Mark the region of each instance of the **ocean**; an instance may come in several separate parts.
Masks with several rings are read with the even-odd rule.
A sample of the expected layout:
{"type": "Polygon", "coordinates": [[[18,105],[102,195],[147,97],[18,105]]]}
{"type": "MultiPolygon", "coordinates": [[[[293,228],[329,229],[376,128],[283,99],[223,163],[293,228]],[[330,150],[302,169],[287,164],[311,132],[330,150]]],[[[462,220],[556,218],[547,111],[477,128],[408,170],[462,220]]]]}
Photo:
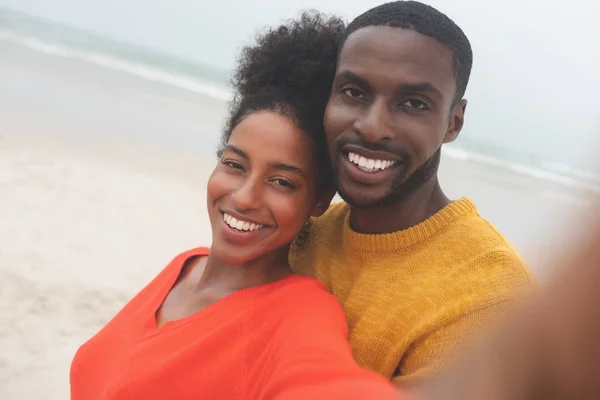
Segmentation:
{"type": "MultiPolygon", "coordinates": [[[[0,41],[20,46],[48,56],[88,63],[95,66],[119,72],[149,81],[155,82],[198,94],[218,103],[226,103],[232,94],[228,86],[230,71],[212,67],[152,49],[121,42],[76,28],[67,26],[0,7],[0,41]]],[[[475,164],[483,164],[533,178],[600,194],[600,176],[595,171],[573,162],[543,158],[533,149],[524,149],[517,145],[502,146],[463,134],[456,142],[443,148],[444,156],[475,164]]],[[[214,144],[210,146],[212,153],[214,144]]]]}
{"type": "MultiPolygon", "coordinates": [[[[216,163],[216,152],[231,93],[228,84],[230,71],[202,64],[202,57],[187,58],[128,43],[0,8],[0,239],[0,302],[11,305],[0,311],[0,399],[55,400],[69,398],[69,369],[76,349],[96,332],[177,253],[188,248],[209,245],[212,233],[206,210],[206,183],[216,163]]],[[[444,192],[451,198],[469,197],[480,212],[519,251],[542,283],[554,274],[556,262],[583,231],[589,218],[590,192],[599,192],[599,177],[581,167],[573,149],[561,153],[555,143],[578,142],[572,137],[545,141],[543,128],[517,142],[522,132],[502,128],[504,114],[531,100],[514,100],[508,92],[510,102],[498,101],[498,108],[474,100],[465,129],[455,144],[445,146],[439,176],[444,192]],[[538,139],[543,148],[529,147],[538,139]],[[488,119],[494,130],[486,131],[488,119]]],[[[111,22],[110,15],[97,16],[85,9],[94,2],[59,0],[14,0],[15,5],[29,3],[57,10],[59,2],[79,7],[88,17],[111,22]]],[[[121,0],[105,0],[94,4],[104,6],[126,25],[134,17],[141,0],[129,0],[131,14],[122,16],[121,0]]],[[[575,97],[566,99],[584,116],[589,112],[575,97]]],[[[571,123],[564,113],[554,110],[564,125],[571,123]]],[[[170,9],[175,0],[163,0],[162,7],[170,9]]],[[[512,126],[534,119],[529,114],[527,120],[514,119],[512,126]]],[[[589,138],[591,132],[580,130],[579,139],[589,138]]],[[[146,43],[162,37],[158,30],[146,43]]],[[[165,26],[173,27],[173,19],[165,18],[165,26]]],[[[591,101],[595,92],[585,85],[591,101]]],[[[541,121],[551,128],[554,121],[541,121]]],[[[485,93],[485,84],[476,89],[485,93]]],[[[521,117],[530,112],[523,107],[521,117]]],[[[188,0],[190,5],[204,2],[188,0]]],[[[362,0],[357,8],[367,7],[362,0]]],[[[559,126],[553,132],[566,131],[559,126]]]]}

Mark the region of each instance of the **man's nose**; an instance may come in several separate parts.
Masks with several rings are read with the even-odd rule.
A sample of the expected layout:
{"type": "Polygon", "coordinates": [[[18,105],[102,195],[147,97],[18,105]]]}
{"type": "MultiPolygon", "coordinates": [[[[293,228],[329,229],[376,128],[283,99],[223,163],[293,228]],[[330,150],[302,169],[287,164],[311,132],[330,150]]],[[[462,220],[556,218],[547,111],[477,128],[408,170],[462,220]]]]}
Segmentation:
{"type": "Polygon", "coordinates": [[[390,139],[394,137],[394,134],[391,122],[392,118],[391,111],[384,100],[375,100],[365,109],[363,114],[355,120],[355,130],[367,141],[373,143],[377,143],[385,139],[390,139]]]}

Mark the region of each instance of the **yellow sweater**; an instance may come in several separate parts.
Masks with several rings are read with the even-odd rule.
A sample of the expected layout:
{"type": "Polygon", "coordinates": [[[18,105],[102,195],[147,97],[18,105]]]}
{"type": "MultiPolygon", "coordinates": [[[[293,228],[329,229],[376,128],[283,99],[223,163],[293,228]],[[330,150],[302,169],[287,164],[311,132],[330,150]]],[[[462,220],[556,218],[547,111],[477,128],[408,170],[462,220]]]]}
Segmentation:
{"type": "Polygon", "coordinates": [[[409,229],[388,234],[360,234],[353,231],[349,224],[350,207],[344,202],[332,205],[325,215],[314,220],[309,240],[301,249],[290,252],[290,264],[297,273],[316,277],[337,297],[345,311],[349,328],[349,338],[356,360],[363,366],[399,383],[412,385],[441,367],[453,352],[485,330],[493,319],[506,310],[509,303],[526,295],[534,280],[530,272],[512,246],[485,220],[479,215],[474,204],[470,200],[464,198],[450,204],[427,220],[409,229]]]}

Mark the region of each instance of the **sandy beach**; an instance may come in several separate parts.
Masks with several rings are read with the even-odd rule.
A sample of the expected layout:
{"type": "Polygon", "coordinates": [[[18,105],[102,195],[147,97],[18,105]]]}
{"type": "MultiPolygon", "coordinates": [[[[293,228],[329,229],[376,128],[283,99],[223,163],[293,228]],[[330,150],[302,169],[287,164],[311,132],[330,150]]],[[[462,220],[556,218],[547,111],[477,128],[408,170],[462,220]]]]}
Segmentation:
{"type": "MultiPolygon", "coordinates": [[[[210,243],[210,229],[205,212],[205,181],[212,167],[212,160],[196,158],[152,145],[132,147],[130,143],[106,143],[95,146],[27,135],[0,135],[0,218],[2,222],[0,260],[0,301],[3,305],[0,317],[0,399],[68,399],[68,378],[69,364],[76,349],[105,323],[179,251],[198,245],[210,243]],[[126,153],[121,151],[124,145],[131,150],[126,153]]],[[[541,258],[560,253],[556,239],[544,241],[528,235],[530,219],[503,223],[513,226],[517,245],[528,259],[541,258]]],[[[506,208],[506,214],[518,219],[527,216],[519,197],[529,197],[527,192],[512,191],[501,207],[495,206],[494,184],[480,181],[481,209],[506,208]],[[493,190],[485,190],[488,183],[493,190]]],[[[458,164],[446,173],[467,173],[458,164]]],[[[544,275],[543,265],[537,264],[533,266],[538,275],[544,275]]],[[[495,216],[500,222],[502,215],[498,212],[495,216]]],[[[557,211],[561,202],[555,200],[557,211]]]]}
{"type": "MultiPolygon", "coordinates": [[[[214,152],[226,105],[185,91],[57,57],[50,57],[3,44],[0,68],[0,304],[0,399],[57,400],[69,397],[69,366],[75,350],[104,324],[176,254],[193,246],[210,244],[210,228],[205,211],[205,184],[215,162],[214,152]]],[[[441,175],[442,184],[453,198],[469,195],[478,205],[481,212],[513,242],[542,280],[552,272],[545,262],[556,257],[573,238],[564,227],[577,224],[588,201],[584,193],[501,170],[444,157],[441,175]]]]}
{"type": "MultiPolygon", "coordinates": [[[[2,136],[0,140],[0,218],[2,222],[0,260],[0,301],[3,305],[0,318],[0,399],[68,399],[68,366],[76,348],[108,320],[136,291],[140,289],[179,251],[203,243],[210,243],[210,232],[204,210],[204,187],[193,180],[203,181],[210,168],[210,162],[187,162],[178,157],[174,159],[183,170],[193,166],[198,174],[187,173],[188,181],[164,172],[153,173],[141,155],[136,163],[128,163],[123,159],[101,160],[94,151],[85,152],[75,146],[61,146],[41,140],[25,140],[21,137],[2,136]]],[[[147,148],[145,156],[154,154],[147,148]]]]}

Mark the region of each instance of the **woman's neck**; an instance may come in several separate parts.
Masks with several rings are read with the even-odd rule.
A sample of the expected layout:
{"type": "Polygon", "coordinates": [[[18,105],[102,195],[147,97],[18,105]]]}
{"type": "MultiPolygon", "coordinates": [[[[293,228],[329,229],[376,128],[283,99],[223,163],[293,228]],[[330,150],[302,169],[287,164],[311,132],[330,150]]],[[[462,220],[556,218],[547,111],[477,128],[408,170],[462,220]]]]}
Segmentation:
{"type": "Polygon", "coordinates": [[[278,281],[291,275],[292,271],[288,262],[288,256],[289,248],[285,247],[276,251],[247,263],[239,265],[232,265],[224,263],[211,253],[208,256],[204,267],[196,280],[196,288],[201,289],[211,288],[229,292],[233,292],[278,281]]]}

